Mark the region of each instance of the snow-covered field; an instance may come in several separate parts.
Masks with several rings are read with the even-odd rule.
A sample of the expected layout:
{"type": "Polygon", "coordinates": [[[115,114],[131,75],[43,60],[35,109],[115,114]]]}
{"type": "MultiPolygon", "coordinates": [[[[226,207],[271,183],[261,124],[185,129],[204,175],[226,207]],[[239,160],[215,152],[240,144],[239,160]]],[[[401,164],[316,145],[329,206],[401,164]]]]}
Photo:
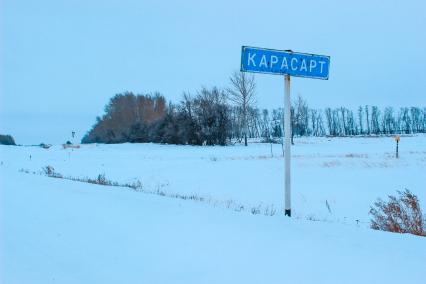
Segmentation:
{"type": "Polygon", "coordinates": [[[208,147],[162,145],[152,144],[84,145],[79,149],[64,149],[59,144],[51,148],[0,146],[1,228],[1,283],[423,283],[426,279],[426,238],[374,231],[368,228],[370,207],[376,199],[406,188],[417,194],[425,209],[426,203],[426,136],[401,137],[399,159],[394,158],[395,142],[391,137],[375,138],[296,138],[292,154],[292,176],[293,218],[283,217],[282,210],[284,187],[284,164],[281,145],[253,143],[248,146],[208,147]],[[205,198],[210,202],[196,202],[143,193],[124,188],[102,186],[48,177],[38,174],[47,165],[54,167],[55,171],[65,176],[94,178],[100,174],[120,183],[141,182],[144,191],[160,190],[169,194],[194,195],[205,198]],[[248,210],[236,211],[234,207],[227,208],[231,201],[247,208],[277,209],[275,216],[254,215],[248,210]]]}

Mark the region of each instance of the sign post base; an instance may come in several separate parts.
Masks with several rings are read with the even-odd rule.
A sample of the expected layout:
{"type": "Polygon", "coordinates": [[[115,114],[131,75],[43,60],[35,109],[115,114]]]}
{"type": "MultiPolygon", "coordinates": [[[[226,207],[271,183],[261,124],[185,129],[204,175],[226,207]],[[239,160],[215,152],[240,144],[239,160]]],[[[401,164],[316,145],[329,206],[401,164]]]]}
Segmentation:
{"type": "Polygon", "coordinates": [[[285,209],[285,216],[291,217],[291,209],[285,209]]]}

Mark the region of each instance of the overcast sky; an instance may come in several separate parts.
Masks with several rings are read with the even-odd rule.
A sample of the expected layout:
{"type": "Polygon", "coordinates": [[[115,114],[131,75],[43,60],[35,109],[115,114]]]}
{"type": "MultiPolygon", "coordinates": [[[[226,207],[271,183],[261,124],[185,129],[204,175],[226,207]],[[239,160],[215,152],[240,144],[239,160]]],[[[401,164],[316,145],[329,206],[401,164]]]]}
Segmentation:
{"type": "MultiPolygon", "coordinates": [[[[202,86],[227,87],[229,75],[240,67],[241,46],[246,45],[327,55],[331,57],[329,81],[299,78],[292,78],[292,97],[301,94],[312,107],[345,106],[355,109],[359,105],[426,106],[426,1],[256,1],[149,1],[63,0],[39,1],[1,0],[0,85],[0,133],[12,134],[20,144],[62,143],[68,140],[72,130],[76,131],[78,139],[89,129],[112,95],[125,91],[132,91],[136,93],[160,92],[168,99],[178,103],[183,91],[195,92],[202,86]]],[[[269,108],[283,106],[283,76],[256,74],[258,106],[269,108]]]]}

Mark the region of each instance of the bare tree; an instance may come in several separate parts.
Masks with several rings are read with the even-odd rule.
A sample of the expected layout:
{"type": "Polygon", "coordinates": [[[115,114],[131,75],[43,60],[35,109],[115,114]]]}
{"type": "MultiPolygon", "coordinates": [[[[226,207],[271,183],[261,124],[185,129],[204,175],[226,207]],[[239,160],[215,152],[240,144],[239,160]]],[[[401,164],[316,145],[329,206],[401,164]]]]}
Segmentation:
{"type": "Polygon", "coordinates": [[[236,70],[230,78],[231,87],[227,89],[228,99],[234,103],[241,109],[242,119],[242,126],[245,146],[247,146],[248,122],[248,114],[249,108],[253,107],[255,100],[255,92],[256,86],[255,81],[253,75],[249,75],[243,72],[237,72],[236,70]]]}
{"type": "Polygon", "coordinates": [[[362,106],[359,106],[358,111],[359,127],[360,131],[359,134],[364,134],[363,123],[363,111],[362,106]]]}
{"type": "Polygon", "coordinates": [[[369,113],[369,107],[367,104],[365,107],[366,118],[367,132],[368,136],[369,135],[371,134],[370,129],[369,113]]]}

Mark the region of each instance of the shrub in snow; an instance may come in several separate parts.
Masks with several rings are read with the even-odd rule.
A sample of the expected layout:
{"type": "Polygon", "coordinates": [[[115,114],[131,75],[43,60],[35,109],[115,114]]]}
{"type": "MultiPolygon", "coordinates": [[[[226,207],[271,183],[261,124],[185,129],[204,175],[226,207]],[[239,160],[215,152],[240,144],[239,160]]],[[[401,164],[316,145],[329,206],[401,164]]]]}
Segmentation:
{"type": "Polygon", "coordinates": [[[370,210],[370,214],[372,215],[371,224],[371,228],[378,230],[380,230],[401,233],[409,233],[421,236],[426,236],[426,232],[424,227],[423,216],[417,196],[406,189],[405,191],[397,191],[398,195],[397,197],[393,196],[388,196],[389,200],[385,201],[379,199],[370,210]]]}
{"type": "Polygon", "coordinates": [[[73,180],[84,182],[86,182],[94,184],[112,186],[118,186],[118,183],[114,183],[106,178],[105,174],[99,174],[96,179],[87,178],[83,179],[79,178],[73,178],[73,180]]]}
{"type": "Polygon", "coordinates": [[[62,178],[64,177],[60,174],[54,171],[56,170],[51,166],[50,165],[43,167],[42,170],[46,176],[57,178],[62,178]]]}
{"type": "Polygon", "coordinates": [[[55,172],[55,169],[51,166],[47,165],[49,166],[45,166],[43,169],[43,173],[44,171],[45,175],[49,176],[53,176],[55,172]]]}

